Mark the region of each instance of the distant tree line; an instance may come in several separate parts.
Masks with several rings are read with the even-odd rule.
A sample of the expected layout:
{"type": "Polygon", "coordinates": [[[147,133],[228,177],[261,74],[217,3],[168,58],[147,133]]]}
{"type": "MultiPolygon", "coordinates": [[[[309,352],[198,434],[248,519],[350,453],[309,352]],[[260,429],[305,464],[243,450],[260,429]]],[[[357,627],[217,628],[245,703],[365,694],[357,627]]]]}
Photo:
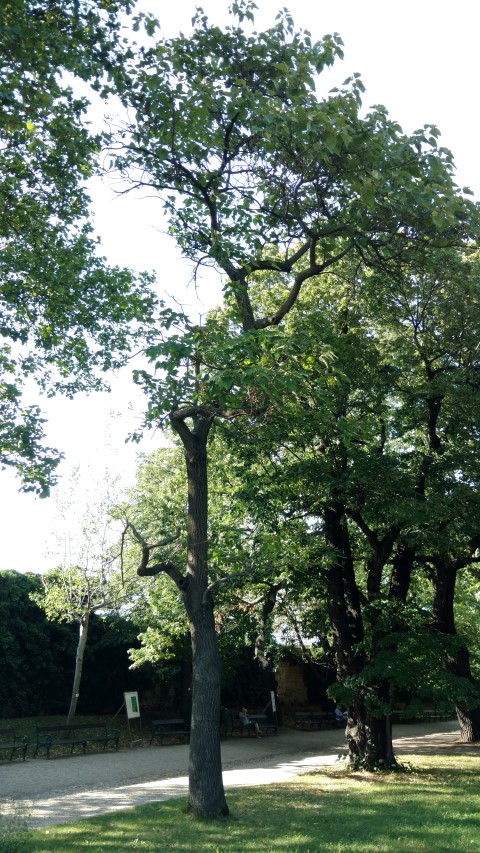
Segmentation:
{"type": "MultiPolygon", "coordinates": [[[[48,618],[44,610],[30,598],[41,593],[42,583],[39,574],[2,571],[0,575],[0,718],[66,714],[71,700],[72,683],[78,639],[78,625],[48,618]]],[[[124,691],[137,690],[143,707],[147,713],[158,708],[173,707],[177,713],[189,713],[191,673],[191,656],[187,635],[178,638],[169,655],[152,663],[144,659],[138,668],[131,669],[132,661],[129,652],[139,653],[138,624],[129,618],[110,613],[92,616],[85,658],[77,714],[113,714],[121,707],[124,691]]],[[[254,659],[252,645],[244,642],[240,644],[224,643],[224,656],[222,702],[231,708],[245,703],[252,707],[264,703],[265,695],[261,670],[254,659]]]]}
{"type": "MultiPolygon", "coordinates": [[[[70,700],[78,632],[75,625],[48,620],[44,611],[30,599],[30,595],[39,591],[41,587],[40,577],[32,573],[21,574],[13,571],[0,572],[0,716],[5,718],[66,713],[70,700]]],[[[136,672],[131,671],[128,649],[137,643],[134,626],[119,616],[109,615],[103,618],[98,616],[92,618],[89,644],[86,654],[78,713],[114,713],[121,706],[124,690],[151,690],[156,683],[152,667],[147,666],[136,672]]]]}

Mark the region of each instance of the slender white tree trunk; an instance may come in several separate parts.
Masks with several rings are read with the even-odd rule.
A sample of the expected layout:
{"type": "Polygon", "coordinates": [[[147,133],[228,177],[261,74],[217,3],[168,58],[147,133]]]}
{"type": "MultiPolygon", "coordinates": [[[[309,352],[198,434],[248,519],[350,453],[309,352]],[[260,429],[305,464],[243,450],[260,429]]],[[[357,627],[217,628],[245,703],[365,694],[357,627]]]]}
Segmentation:
{"type": "Polygon", "coordinates": [[[79,637],[76,654],[75,670],[70,705],[66,721],[68,725],[73,721],[76,711],[79,696],[84,654],[86,646],[88,631],[90,613],[85,613],[79,621],[79,637]]]}

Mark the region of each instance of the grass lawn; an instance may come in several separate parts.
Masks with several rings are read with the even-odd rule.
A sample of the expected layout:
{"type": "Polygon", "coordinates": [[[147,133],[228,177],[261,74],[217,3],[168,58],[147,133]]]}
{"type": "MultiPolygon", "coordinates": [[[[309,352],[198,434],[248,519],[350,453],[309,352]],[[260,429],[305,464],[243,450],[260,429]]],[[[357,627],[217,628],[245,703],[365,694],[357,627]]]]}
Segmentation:
{"type": "Polygon", "coordinates": [[[347,774],[338,767],[304,775],[286,783],[227,792],[231,817],[213,822],[202,821],[185,813],[185,800],[173,800],[85,821],[33,831],[24,835],[0,838],[0,853],[125,853],[138,850],[147,853],[210,851],[214,853],[249,853],[254,850],[270,853],[404,853],[423,850],[432,853],[480,853],[480,813],[479,756],[475,755],[407,756],[411,772],[394,775],[347,774]]]}

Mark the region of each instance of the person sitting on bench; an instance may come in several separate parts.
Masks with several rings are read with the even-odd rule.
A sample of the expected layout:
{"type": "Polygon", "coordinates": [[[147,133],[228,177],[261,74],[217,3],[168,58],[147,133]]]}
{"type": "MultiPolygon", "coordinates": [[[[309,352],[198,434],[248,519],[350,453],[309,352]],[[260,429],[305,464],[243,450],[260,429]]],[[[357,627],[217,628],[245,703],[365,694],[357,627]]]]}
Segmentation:
{"type": "Polygon", "coordinates": [[[249,719],[246,707],[241,707],[239,714],[239,718],[244,728],[250,731],[255,731],[257,737],[261,737],[260,730],[257,722],[249,719]]]}

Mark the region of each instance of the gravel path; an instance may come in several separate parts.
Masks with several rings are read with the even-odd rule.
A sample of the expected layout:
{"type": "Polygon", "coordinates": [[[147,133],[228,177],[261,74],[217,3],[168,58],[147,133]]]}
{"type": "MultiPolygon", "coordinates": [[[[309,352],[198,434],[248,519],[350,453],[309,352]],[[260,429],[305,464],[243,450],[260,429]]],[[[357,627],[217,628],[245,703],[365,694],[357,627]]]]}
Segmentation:
{"type": "MultiPolygon", "coordinates": [[[[146,742],[143,747],[119,751],[50,759],[40,758],[0,763],[0,812],[11,813],[17,809],[29,816],[30,826],[43,826],[75,820],[187,794],[188,786],[188,745],[148,746],[146,742]]],[[[316,732],[281,729],[277,735],[260,739],[235,737],[222,741],[222,757],[225,788],[265,784],[282,781],[304,772],[335,763],[346,753],[343,731],[329,730],[316,732]]],[[[460,745],[457,721],[426,724],[395,726],[394,735],[397,754],[434,751],[468,751],[480,756],[479,745],[460,745]]]]}

